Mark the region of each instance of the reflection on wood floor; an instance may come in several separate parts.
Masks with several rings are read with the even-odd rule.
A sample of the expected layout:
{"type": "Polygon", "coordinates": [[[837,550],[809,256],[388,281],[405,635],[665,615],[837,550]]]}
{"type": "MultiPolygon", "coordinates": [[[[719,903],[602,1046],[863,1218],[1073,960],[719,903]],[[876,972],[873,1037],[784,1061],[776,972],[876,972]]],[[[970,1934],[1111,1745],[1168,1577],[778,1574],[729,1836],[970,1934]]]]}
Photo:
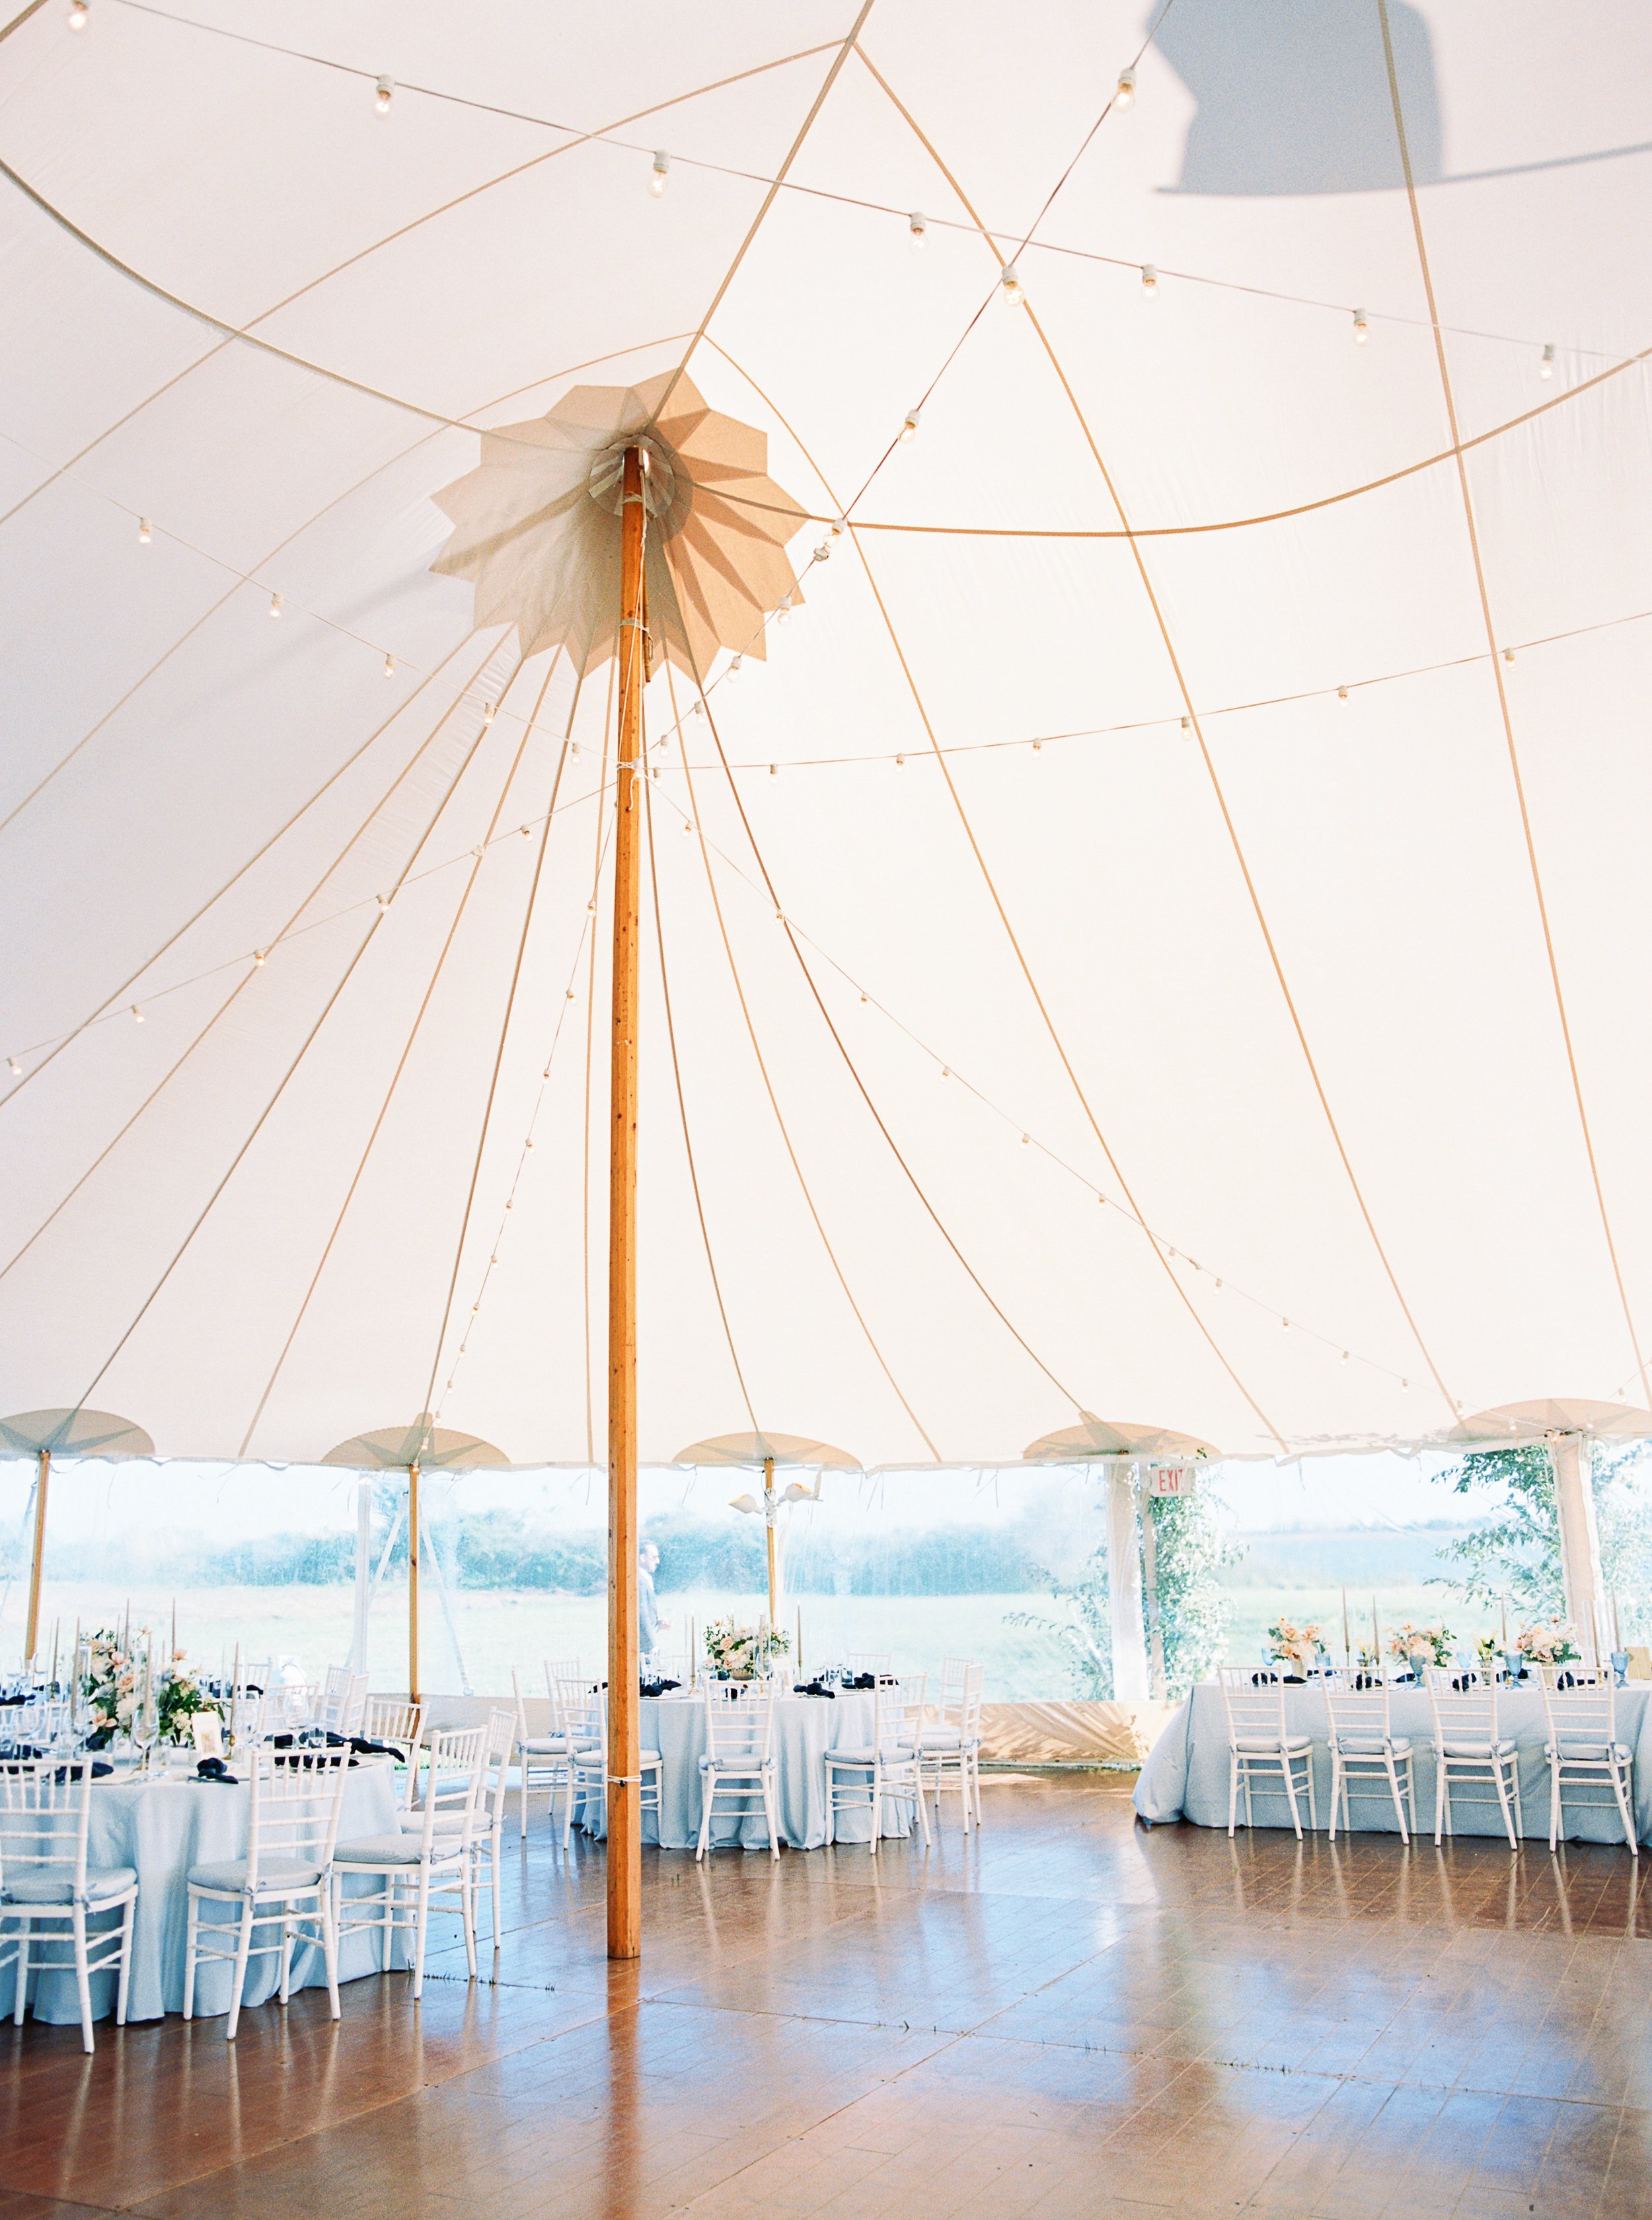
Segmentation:
{"type": "Polygon", "coordinates": [[[1278,2220],[1580,2220],[1652,2214],[1652,1893],[1623,1851],[1466,1840],[1403,1850],[1392,1835],[1341,1842],[1135,1825],[1123,1774],[988,1780],[985,1830],[961,1839],[954,1806],[931,1855],[908,1842],[809,1854],[645,1855],[645,1957],[637,1969],[604,1960],[602,1848],[579,1845],[565,1862],[543,1832],[508,1867],[507,1927],[492,1980],[469,1985],[460,1948],[437,1954],[416,2011],[404,1975],[347,1985],[337,2027],[316,1990],[247,2014],[233,2047],[217,2021],[100,2027],[97,2055],[83,2058],[76,2029],[10,2028],[0,2147],[0,2220],[62,2220],[116,2210],[179,2220],[469,2220],[469,2215],[631,2220],[677,2213],[763,2220],[1007,2220],[1255,2212],[1278,2220]]]}

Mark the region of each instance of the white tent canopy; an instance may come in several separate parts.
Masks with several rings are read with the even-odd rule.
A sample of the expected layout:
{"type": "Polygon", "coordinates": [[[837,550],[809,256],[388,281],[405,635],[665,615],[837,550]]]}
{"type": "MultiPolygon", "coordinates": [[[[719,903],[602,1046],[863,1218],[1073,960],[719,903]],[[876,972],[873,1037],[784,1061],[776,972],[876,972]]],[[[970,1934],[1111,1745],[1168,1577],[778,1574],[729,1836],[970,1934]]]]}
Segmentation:
{"type": "Polygon", "coordinates": [[[664,667],[647,689],[652,859],[645,859],[639,1383],[645,1460],[740,1416],[852,1444],[870,1462],[1012,1459],[1038,1431],[1118,1409],[1246,1454],[1443,1439],[1462,1415],[1546,1390],[1642,1405],[1652,1306],[1652,1185],[1646,1158],[1652,463],[1641,255],[1651,194],[1652,18],[1624,0],[1535,4],[1173,1],[1155,37],[1139,4],[965,5],[455,11],[428,0],[91,2],[78,35],[54,0],[0,38],[0,889],[9,959],[0,976],[0,1407],[137,1410],[163,1455],[316,1458],[368,1412],[425,1412],[527,1463],[602,1456],[608,665],[586,675],[476,619],[471,580],[433,571],[451,528],[434,496],[478,465],[481,429],[530,424],[579,385],[633,388],[684,366],[711,408],[766,437],[766,471],[810,516],[788,549],[807,599],[691,716],[692,680],[664,667]]]}

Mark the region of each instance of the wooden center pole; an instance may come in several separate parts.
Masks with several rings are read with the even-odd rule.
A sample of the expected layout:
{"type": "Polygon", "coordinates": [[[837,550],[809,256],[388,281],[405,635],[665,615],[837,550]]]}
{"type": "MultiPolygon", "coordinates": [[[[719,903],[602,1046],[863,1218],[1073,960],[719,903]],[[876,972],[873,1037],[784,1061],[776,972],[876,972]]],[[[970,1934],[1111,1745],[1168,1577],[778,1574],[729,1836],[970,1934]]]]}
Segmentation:
{"type": "Polygon", "coordinates": [[[408,1702],[415,1706],[421,1701],[419,1647],[419,1463],[415,1461],[409,1464],[408,1517],[408,1702]]]}
{"type": "Polygon", "coordinates": [[[39,1451],[30,1572],[24,1645],[24,1666],[31,1666],[38,1647],[39,1615],[44,1550],[47,1529],[47,1509],[51,1461],[50,1450],[43,1448],[39,1451]]]}
{"type": "Polygon", "coordinates": [[[611,1960],[633,1960],[640,1955],[640,1869],[636,1388],[636,1205],[640,855],[639,764],[645,664],[643,465],[640,449],[632,447],[624,456],[621,557],[611,1025],[608,1445],[609,1491],[608,1773],[606,1805],[608,1954],[611,1960]]]}

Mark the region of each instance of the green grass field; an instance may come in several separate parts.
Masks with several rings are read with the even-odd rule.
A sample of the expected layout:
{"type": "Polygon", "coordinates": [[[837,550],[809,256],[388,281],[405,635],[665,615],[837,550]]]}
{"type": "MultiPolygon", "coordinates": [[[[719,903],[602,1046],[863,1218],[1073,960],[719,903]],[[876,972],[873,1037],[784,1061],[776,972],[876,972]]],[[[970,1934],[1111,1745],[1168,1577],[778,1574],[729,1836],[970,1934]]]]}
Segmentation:
{"type": "MultiPolygon", "coordinates": [[[[801,1599],[803,1665],[811,1669],[855,1651],[888,1650],[897,1670],[937,1672],[944,1656],[969,1656],[984,1663],[988,1700],[1061,1699],[1080,1693],[1053,1636],[1009,1624],[1017,1612],[1049,1617],[1057,1607],[1035,1593],[935,1597],[810,1596],[801,1599]]],[[[543,1693],[542,1659],[577,1656],[594,1669],[604,1655],[606,1600],[529,1591],[462,1589],[453,1597],[451,1634],[439,1589],[426,1584],[421,1614],[421,1677],[428,1689],[458,1693],[463,1674],[476,1693],[509,1695],[512,1665],[522,1674],[525,1693],[543,1693]]],[[[293,1659],[313,1678],[349,1652],[352,1593],[346,1585],[181,1588],[176,1595],[179,1641],[191,1656],[214,1668],[229,1662],[239,1642],[244,1661],[293,1659]]],[[[76,1624],[121,1624],[129,1603],[134,1624],[149,1624],[164,1642],[175,1597],[168,1587],[134,1588],[129,1599],[105,1585],[47,1583],[42,1601],[42,1655],[49,1660],[55,1620],[65,1655],[76,1624]]],[[[1341,1595],[1337,1589],[1234,1587],[1227,1654],[1237,1663],[1256,1659],[1268,1624],[1285,1612],[1299,1624],[1317,1618],[1334,1655],[1341,1651],[1341,1595]]],[[[374,1612],[369,1654],[373,1685],[388,1689],[406,1685],[405,1590],[385,1588],[374,1612]]],[[[1405,1618],[1445,1621],[1464,1639],[1481,1631],[1481,1615],[1442,1601],[1442,1592],[1412,1583],[1377,1589],[1377,1606],[1386,1631],[1405,1618]]],[[[662,1596],[661,1606],[675,1623],[661,1643],[669,1656],[685,1651],[691,1619],[700,1627],[730,1612],[749,1624],[763,1609],[762,1599],[704,1593],[662,1596]]],[[[21,1645],[21,1592],[14,1583],[0,1622],[0,1655],[14,1655],[21,1645]]],[[[1355,1643],[1368,1636],[1370,1595],[1350,1602],[1355,1643]]],[[[798,1603],[787,1607],[787,1624],[795,1632],[798,1603]]]]}

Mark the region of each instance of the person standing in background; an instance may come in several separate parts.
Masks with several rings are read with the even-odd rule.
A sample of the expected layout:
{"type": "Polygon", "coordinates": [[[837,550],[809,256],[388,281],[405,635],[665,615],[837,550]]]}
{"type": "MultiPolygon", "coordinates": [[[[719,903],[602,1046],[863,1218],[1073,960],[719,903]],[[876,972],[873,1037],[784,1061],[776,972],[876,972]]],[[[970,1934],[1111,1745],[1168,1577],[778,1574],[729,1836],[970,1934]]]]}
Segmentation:
{"type": "Polygon", "coordinates": [[[657,1543],[645,1540],[639,1549],[638,1604],[639,1645],[640,1658],[645,1662],[653,1656],[660,1632],[670,1628],[671,1620],[659,1613],[653,1575],[659,1563],[660,1554],[657,1543]]]}

